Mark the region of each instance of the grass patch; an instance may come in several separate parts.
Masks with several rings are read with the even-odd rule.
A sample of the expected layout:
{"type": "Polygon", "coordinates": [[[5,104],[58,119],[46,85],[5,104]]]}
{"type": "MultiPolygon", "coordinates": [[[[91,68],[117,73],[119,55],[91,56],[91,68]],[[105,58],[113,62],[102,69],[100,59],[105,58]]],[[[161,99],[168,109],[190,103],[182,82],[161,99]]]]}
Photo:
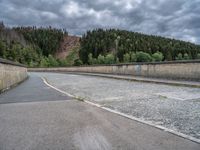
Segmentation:
{"type": "Polygon", "coordinates": [[[165,96],[159,95],[159,98],[163,99],[167,99],[167,96],[165,96]]]}
{"type": "Polygon", "coordinates": [[[84,98],[78,97],[74,97],[78,100],[84,102],[84,98]]]}

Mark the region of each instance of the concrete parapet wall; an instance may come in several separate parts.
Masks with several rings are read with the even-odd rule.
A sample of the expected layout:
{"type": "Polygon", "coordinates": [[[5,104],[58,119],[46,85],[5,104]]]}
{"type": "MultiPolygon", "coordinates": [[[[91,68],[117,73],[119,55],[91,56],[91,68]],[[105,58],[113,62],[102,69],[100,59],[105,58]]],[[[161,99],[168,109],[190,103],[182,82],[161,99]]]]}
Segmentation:
{"type": "Polygon", "coordinates": [[[138,76],[149,77],[161,78],[170,79],[180,79],[189,80],[200,81],[200,60],[195,60],[197,61],[182,61],[170,62],[150,63],[139,63],[125,64],[97,66],[89,66],[73,67],[53,68],[29,68],[29,71],[52,71],[57,72],[55,71],[72,72],[76,72],[97,73],[105,73],[109,74],[128,75],[138,76]]]}
{"type": "Polygon", "coordinates": [[[9,88],[14,85],[16,85],[16,84],[21,82],[27,78],[27,69],[26,67],[22,65],[17,63],[13,63],[13,62],[2,59],[0,59],[0,91],[2,91],[9,88]]]}

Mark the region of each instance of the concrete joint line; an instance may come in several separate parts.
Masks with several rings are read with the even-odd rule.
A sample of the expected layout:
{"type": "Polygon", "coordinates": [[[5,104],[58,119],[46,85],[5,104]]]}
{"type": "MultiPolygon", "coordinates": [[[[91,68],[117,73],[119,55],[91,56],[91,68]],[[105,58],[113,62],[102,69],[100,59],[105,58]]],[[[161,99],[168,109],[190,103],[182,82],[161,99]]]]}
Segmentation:
{"type": "Polygon", "coordinates": [[[110,109],[96,103],[90,102],[92,101],[84,100],[84,99],[71,94],[61,90],[50,84],[45,77],[42,77],[43,82],[48,86],[59,92],[68,96],[84,102],[86,103],[102,109],[113,113],[124,117],[141,123],[151,126],[164,131],[178,136],[192,141],[200,144],[200,139],[195,138],[191,136],[178,132],[171,129],[169,129],[159,125],[156,125],[150,122],[137,118],[130,115],[128,115],[124,113],[119,112],[115,110],[110,109]]]}

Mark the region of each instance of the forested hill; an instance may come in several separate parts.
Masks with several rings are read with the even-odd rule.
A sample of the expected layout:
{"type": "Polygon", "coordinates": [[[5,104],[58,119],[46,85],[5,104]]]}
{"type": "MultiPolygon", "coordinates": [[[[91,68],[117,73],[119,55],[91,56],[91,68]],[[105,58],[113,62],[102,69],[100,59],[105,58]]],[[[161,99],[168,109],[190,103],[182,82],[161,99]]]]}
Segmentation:
{"type": "Polygon", "coordinates": [[[40,27],[42,28],[37,28],[33,26],[34,27],[17,27],[12,29],[22,34],[27,41],[40,49],[40,53],[42,53],[42,55],[47,56],[50,54],[55,54],[56,50],[60,48],[59,47],[60,42],[65,38],[63,37],[69,35],[65,29],[57,29],[50,27],[46,28],[40,27]]]}
{"type": "Polygon", "coordinates": [[[200,59],[200,46],[188,42],[156,36],[142,34],[128,31],[112,29],[107,30],[99,29],[89,31],[81,37],[69,36],[67,31],[64,29],[58,29],[50,27],[17,27],[11,28],[5,27],[3,23],[0,23],[0,57],[25,64],[31,67],[49,67],[66,66],[88,64],[112,64],[117,63],[140,62],[161,61],[165,61],[189,59],[200,59]]]}
{"type": "Polygon", "coordinates": [[[75,37],[69,36],[68,37],[68,32],[64,29],[58,29],[50,27],[42,27],[38,28],[33,26],[34,27],[17,27],[11,28],[5,27],[3,23],[0,23],[0,57],[21,63],[25,64],[32,67],[39,67],[62,66],[73,65],[74,63],[74,59],[78,59],[77,43],[79,43],[79,37],[77,42],[73,43],[75,37]],[[73,51],[73,53],[68,53],[68,55],[72,55],[72,56],[68,62],[66,59],[66,54],[64,58],[65,59],[58,59],[54,56],[57,54],[58,56],[61,48],[65,50],[66,51],[73,51]],[[67,46],[65,47],[67,48],[62,48],[63,45],[67,46]],[[73,54],[75,50],[76,54],[73,54]]]}
{"type": "Polygon", "coordinates": [[[97,29],[92,31],[88,31],[82,38],[81,40],[80,59],[85,63],[100,63],[102,59],[106,57],[106,55],[110,54],[109,57],[113,57],[114,54],[114,59],[110,62],[121,62],[144,61],[153,61],[158,60],[162,61],[165,60],[169,61],[179,59],[195,59],[200,57],[200,45],[196,45],[191,43],[178,40],[161,37],[159,36],[147,35],[139,33],[121,30],[112,29],[106,30],[101,29],[97,29]],[[153,56],[153,53],[155,57],[161,57],[159,58],[149,58],[153,56]],[[134,58],[131,58],[131,54],[134,58]],[[136,57],[139,57],[138,61],[136,57]],[[145,57],[144,59],[140,57],[145,57]]]}

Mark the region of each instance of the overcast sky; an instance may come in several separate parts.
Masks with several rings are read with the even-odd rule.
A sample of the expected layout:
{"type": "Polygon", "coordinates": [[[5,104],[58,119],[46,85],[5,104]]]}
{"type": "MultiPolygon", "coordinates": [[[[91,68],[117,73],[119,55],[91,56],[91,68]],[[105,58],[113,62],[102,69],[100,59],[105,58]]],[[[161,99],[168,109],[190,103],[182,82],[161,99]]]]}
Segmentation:
{"type": "Polygon", "coordinates": [[[80,35],[87,30],[101,27],[102,28],[116,28],[158,35],[189,41],[200,44],[200,0],[0,0],[0,21],[2,21],[9,26],[34,26],[32,25],[41,26],[50,26],[61,28],[66,28],[70,34],[80,35]]]}

